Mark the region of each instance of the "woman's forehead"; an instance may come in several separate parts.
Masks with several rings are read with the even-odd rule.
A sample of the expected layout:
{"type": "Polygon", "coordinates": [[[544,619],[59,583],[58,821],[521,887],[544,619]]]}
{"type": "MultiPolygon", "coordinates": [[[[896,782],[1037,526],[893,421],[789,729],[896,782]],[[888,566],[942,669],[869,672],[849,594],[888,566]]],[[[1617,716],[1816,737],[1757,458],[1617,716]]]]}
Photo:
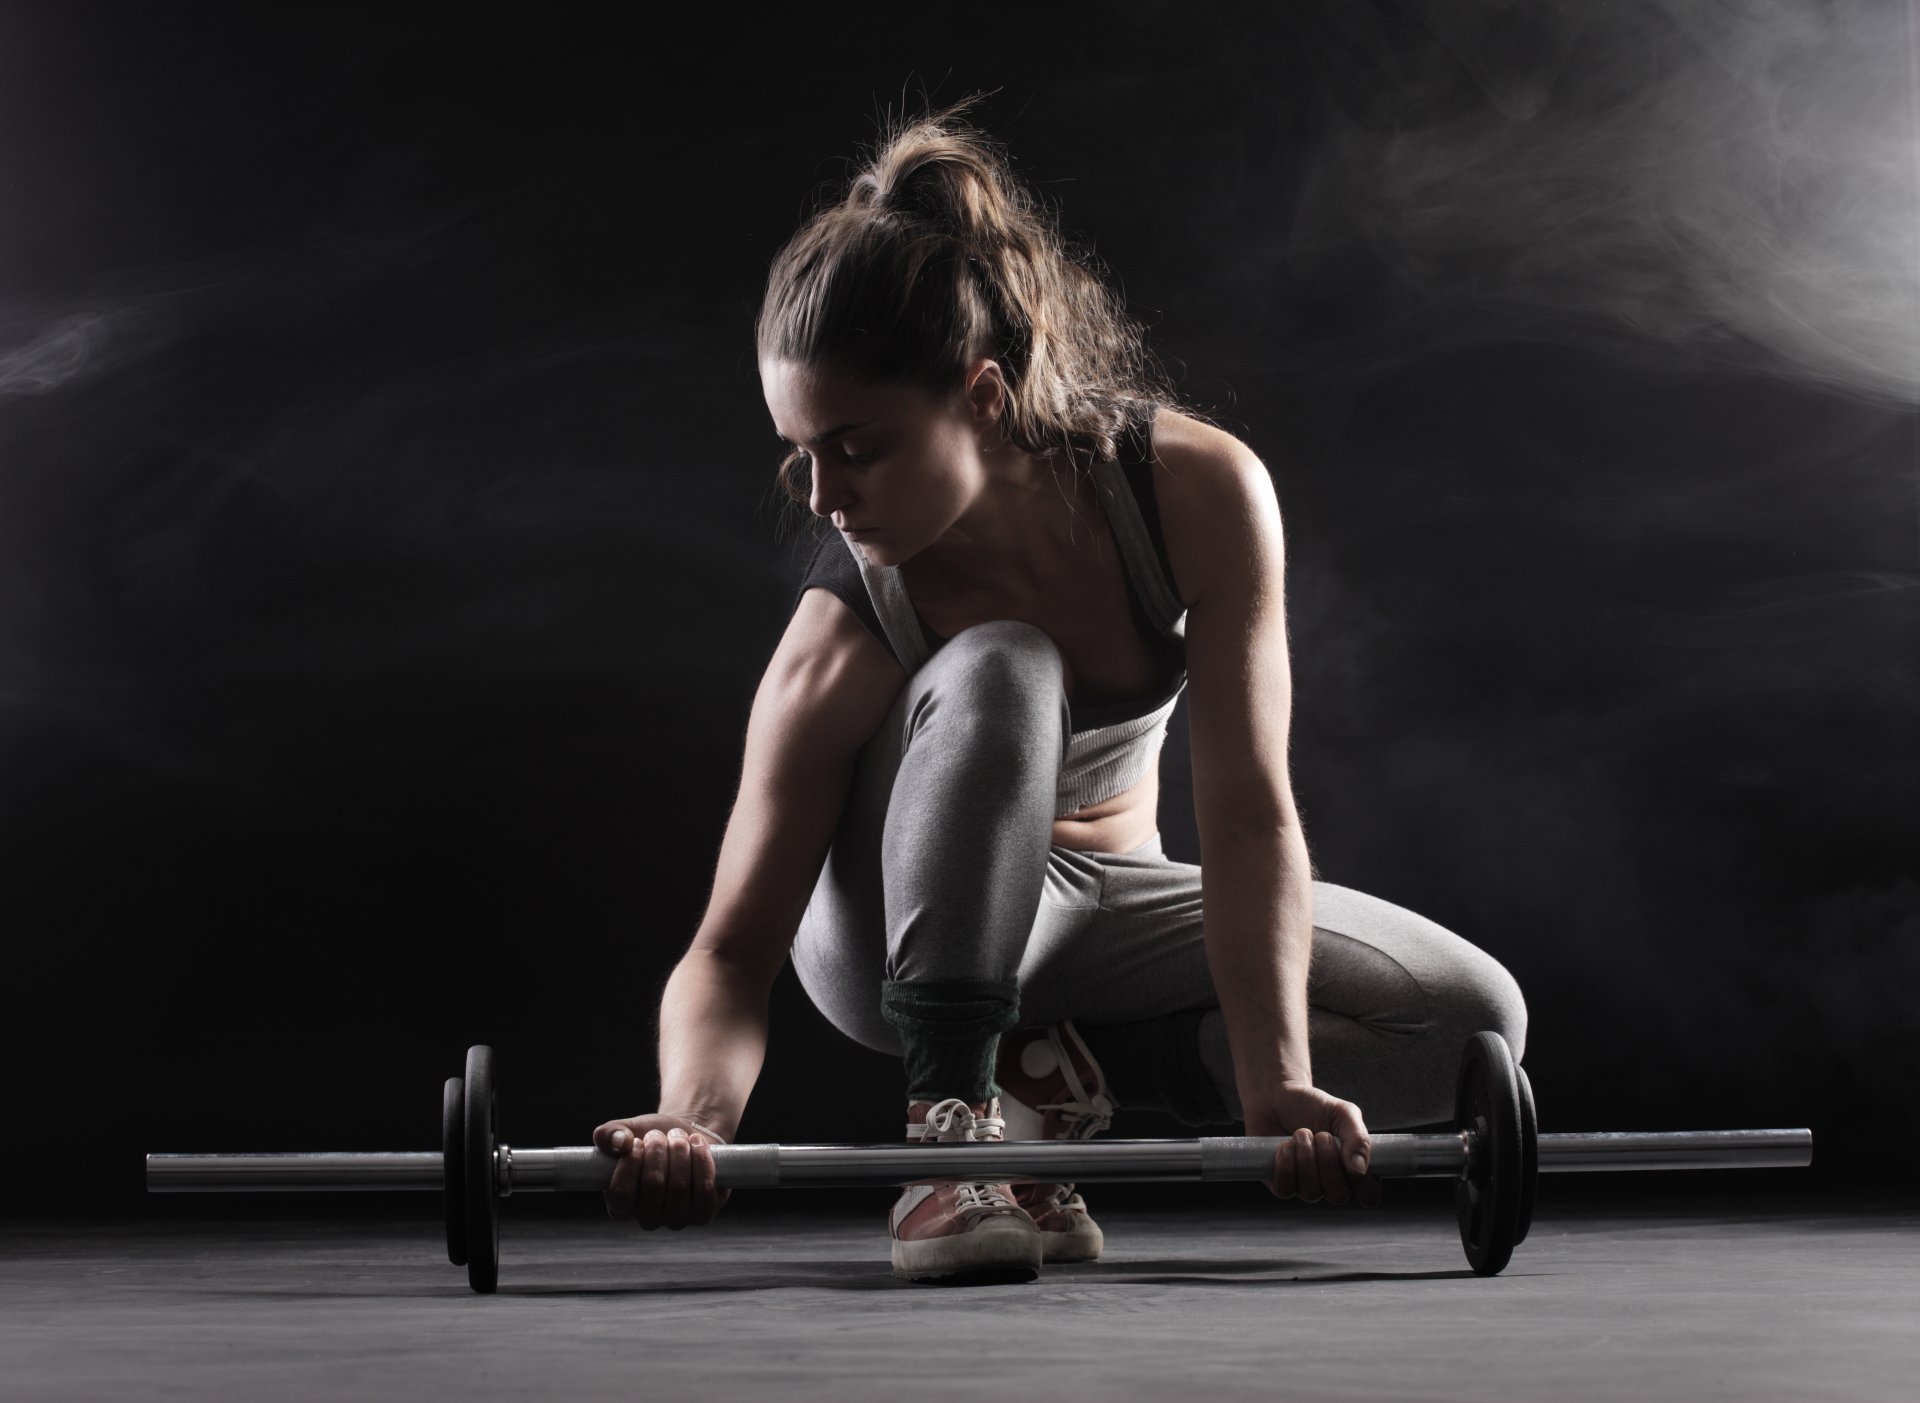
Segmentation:
{"type": "Polygon", "coordinates": [[[799,444],[821,441],[878,419],[896,417],[914,407],[908,402],[916,398],[911,387],[880,384],[832,367],[806,365],[786,360],[761,361],[763,392],[777,432],[787,441],[799,444]]]}

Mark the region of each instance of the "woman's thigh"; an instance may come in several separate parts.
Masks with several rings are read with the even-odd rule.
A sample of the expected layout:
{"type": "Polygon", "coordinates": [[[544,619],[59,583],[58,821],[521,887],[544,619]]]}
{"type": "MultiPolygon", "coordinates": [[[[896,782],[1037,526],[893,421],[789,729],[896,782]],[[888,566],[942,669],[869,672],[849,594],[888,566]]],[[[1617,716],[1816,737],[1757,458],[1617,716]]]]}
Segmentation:
{"type": "MultiPolygon", "coordinates": [[[[1525,1000],[1509,972],[1488,953],[1424,916],[1376,896],[1324,881],[1312,882],[1313,932],[1307,991],[1315,1072],[1403,1056],[1410,1042],[1425,1044],[1450,1061],[1475,1030],[1501,1031],[1519,1058],[1525,1051],[1525,1000]]],[[[1187,1009],[1220,1005],[1207,962],[1200,866],[1166,860],[1155,844],[1132,855],[1086,855],[1054,851],[1064,897],[1044,900],[1020,973],[1023,1024],[1046,1023],[1069,1017],[1092,1023],[1124,1023],[1187,1009]]]]}
{"type": "Polygon", "coordinates": [[[842,815],[793,943],[793,962],[810,997],[837,1027],[865,1044],[897,1053],[898,1038],[879,1013],[880,986],[885,978],[1005,978],[1012,974],[1034,920],[1033,891],[1057,885],[1045,852],[1070,718],[1058,652],[1042,630],[1017,621],[995,621],[962,630],[911,677],[857,759],[842,815]]]}
{"type": "MultiPolygon", "coordinates": [[[[1430,919],[1384,899],[1324,881],[1312,883],[1314,927],[1307,991],[1315,1074],[1331,1091],[1366,1064],[1404,1058],[1415,1051],[1443,1059],[1445,1073],[1471,1033],[1490,1028],[1506,1036],[1517,1057],[1524,1053],[1527,1009],[1515,980],[1493,957],[1430,919]]],[[[1035,1025],[1071,1018],[1090,1023],[1125,1023],[1219,1004],[1206,957],[1200,866],[1165,859],[1157,840],[1132,854],[1090,854],[1055,846],[1050,851],[1039,908],[1019,970],[1022,1024],[1035,1025]]],[[[898,1038],[878,1013],[886,956],[885,924],[871,902],[840,902],[824,890],[817,894],[795,948],[795,965],[814,1002],[844,1033],[876,1049],[899,1053],[898,1038]]]]}

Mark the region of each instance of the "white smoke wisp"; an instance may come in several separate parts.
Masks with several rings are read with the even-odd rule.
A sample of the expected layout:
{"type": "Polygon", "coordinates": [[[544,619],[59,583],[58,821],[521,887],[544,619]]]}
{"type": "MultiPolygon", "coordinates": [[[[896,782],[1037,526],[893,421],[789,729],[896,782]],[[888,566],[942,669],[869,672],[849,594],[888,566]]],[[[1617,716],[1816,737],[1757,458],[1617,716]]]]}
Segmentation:
{"type": "MultiPolygon", "coordinates": [[[[1391,43],[1365,7],[1338,7],[1328,15],[1384,69],[1387,111],[1332,112],[1296,217],[1288,258],[1296,275],[1310,276],[1322,254],[1360,240],[1436,310],[1466,303],[1528,319],[1542,312],[1541,335],[1570,342],[1657,341],[1741,371],[1776,374],[1884,405],[1920,401],[1920,2],[1812,3],[1802,0],[1709,4],[1694,0],[1540,0],[1518,8],[1475,0],[1434,0],[1416,11],[1437,42],[1421,54],[1391,43]],[[1479,92],[1461,97],[1462,70],[1479,92]]],[[[1376,345],[1354,351],[1378,367],[1376,345]]]]}
{"type": "Polygon", "coordinates": [[[58,389],[83,372],[94,361],[107,338],[106,318],[91,311],[70,311],[23,343],[0,353],[0,397],[22,394],[44,394],[58,389]]]}

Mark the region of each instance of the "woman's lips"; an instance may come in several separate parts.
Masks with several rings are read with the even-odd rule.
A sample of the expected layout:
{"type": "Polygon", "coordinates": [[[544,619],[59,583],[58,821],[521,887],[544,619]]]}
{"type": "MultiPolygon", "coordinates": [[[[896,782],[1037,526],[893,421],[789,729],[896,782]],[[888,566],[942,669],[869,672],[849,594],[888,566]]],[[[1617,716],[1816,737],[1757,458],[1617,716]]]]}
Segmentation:
{"type": "Polygon", "coordinates": [[[881,528],[845,528],[845,534],[853,538],[860,538],[874,534],[881,528]]]}

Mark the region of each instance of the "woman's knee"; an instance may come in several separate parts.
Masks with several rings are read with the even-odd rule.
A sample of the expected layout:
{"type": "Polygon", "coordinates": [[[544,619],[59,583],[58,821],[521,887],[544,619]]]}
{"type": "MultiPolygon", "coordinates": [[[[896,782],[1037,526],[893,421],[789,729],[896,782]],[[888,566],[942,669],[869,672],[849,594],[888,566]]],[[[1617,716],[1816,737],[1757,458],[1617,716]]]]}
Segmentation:
{"type": "Polygon", "coordinates": [[[968,756],[967,768],[989,784],[995,775],[1058,771],[1072,723],[1064,682],[1064,663],[1057,647],[1044,631],[1024,622],[1001,620],[975,625],[956,634],[908,682],[906,737],[909,744],[930,730],[944,736],[939,748],[968,756]]]}
{"type": "Polygon", "coordinates": [[[875,1050],[898,1056],[901,1050],[898,1033],[883,1019],[879,997],[886,947],[884,931],[843,913],[836,919],[811,905],[801,920],[789,956],[802,988],[818,1011],[844,1036],[875,1050]]]}
{"type": "Polygon", "coordinates": [[[1466,963],[1445,993],[1437,1018],[1462,1046],[1476,1031],[1495,1031],[1506,1041],[1516,1062],[1523,1059],[1526,1048],[1528,1013],[1524,995],[1511,973],[1493,957],[1475,947],[1474,958],[1466,963]]]}
{"type": "Polygon", "coordinates": [[[1038,699],[1043,706],[1052,707],[1064,696],[1064,661],[1052,638],[1037,626],[1017,620],[996,620],[970,626],[957,633],[915,674],[914,683],[925,689],[962,690],[973,693],[989,705],[1017,704],[1021,699],[1038,699]]]}
{"type": "Polygon", "coordinates": [[[1518,984],[1502,964],[1480,947],[1424,916],[1362,892],[1317,880],[1313,887],[1316,930],[1310,992],[1317,987],[1322,1005],[1385,1034],[1410,1033],[1443,1045],[1450,1057],[1476,1032],[1491,1029],[1507,1040],[1517,1060],[1525,1050],[1528,1009],[1518,984]]]}
{"type": "Polygon", "coordinates": [[[877,984],[870,989],[853,979],[809,980],[803,973],[801,983],[816,1008],[841,1034],[870,1049],[893,1056],[901,1055],[902,1045],[898,1031],[883,1018],[877,984]]]}

